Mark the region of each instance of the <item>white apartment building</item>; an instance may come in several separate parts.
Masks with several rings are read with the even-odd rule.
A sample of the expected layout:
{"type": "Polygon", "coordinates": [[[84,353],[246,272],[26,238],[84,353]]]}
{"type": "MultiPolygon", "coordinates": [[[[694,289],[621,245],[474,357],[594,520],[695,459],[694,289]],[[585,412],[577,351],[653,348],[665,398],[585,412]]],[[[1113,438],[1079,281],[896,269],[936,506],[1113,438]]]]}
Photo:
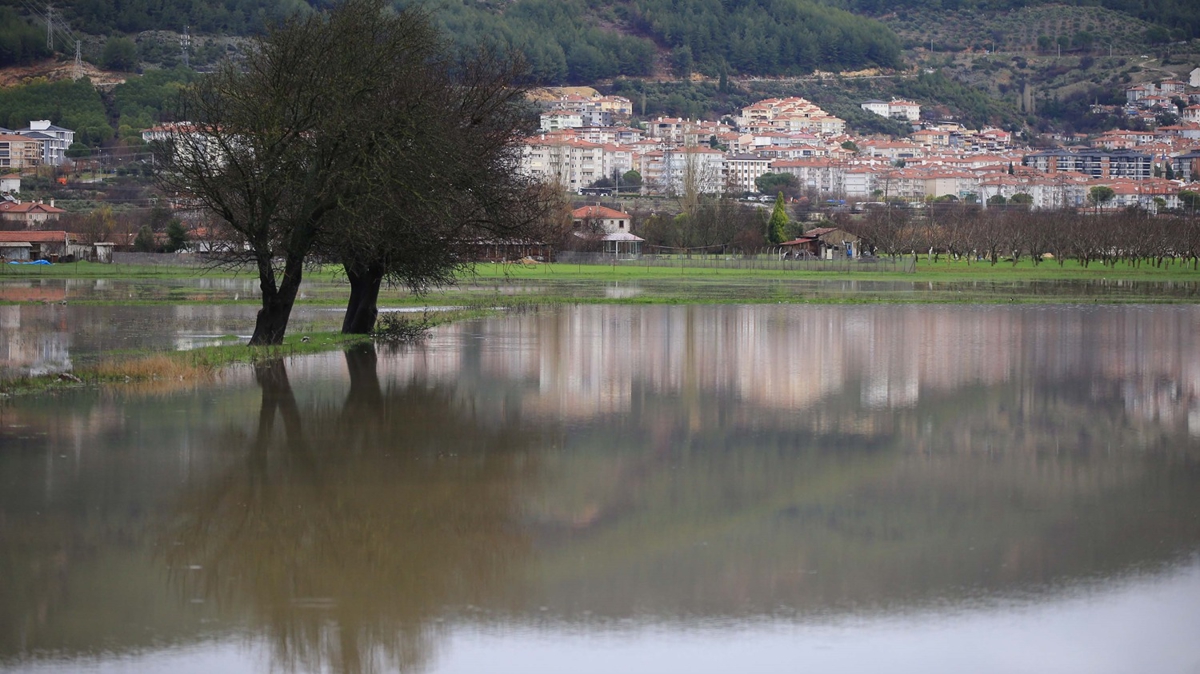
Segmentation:
{"type": "Polygon", "coordinates": [[[556,182],[565,189],[575,193],[613,172],[612,155],[606,151],[606,146],[573,138],[540,136],[525,143],[522,154],[521,171],[525,174],[542,180],[556,182]]]}
{"type": "Polygon", "coordinates": [[[74,141],[75,131],[54,125],[48,120],[35,120],[30,122],[29,127],[15,131],[17,134],[42,141],[42,163],[56,166],[62,165],[65,161],[65,152],[74,141]]]}
{"type": "Polygon", "coordinates": [[[770,172],[770,159],[753,155],[743,155],[727,156],[724,161],[724,180],[726,188],[735,192],[758,192],[756,181],[758,177],[770,172]]]}

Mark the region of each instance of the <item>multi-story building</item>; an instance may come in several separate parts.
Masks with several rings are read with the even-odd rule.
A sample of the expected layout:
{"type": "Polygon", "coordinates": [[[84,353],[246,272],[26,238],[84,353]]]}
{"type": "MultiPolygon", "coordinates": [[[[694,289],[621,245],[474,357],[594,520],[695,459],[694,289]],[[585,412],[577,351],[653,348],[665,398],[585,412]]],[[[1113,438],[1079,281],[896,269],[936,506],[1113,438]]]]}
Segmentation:
{"type": "Polygon", "coordinates": [[[9,133],[0,135],[0,169],[17,170],[36,167],[43,163],[43,141],[18,134],[9,133]]]}
{"type": "Polygon", "coordinates": [[[54,166],[62,165],[65,161],[65,152],[74,141],[75,131],[54,125],[48,120],[36,120],[31,122],[28,128],[17,130],[18,134],[37,139],[42,142],[42,163],[54,166]]]}
{"type": "Polygon", "coordinates": [[[1152,175],[1153,163],[1151,155],[1133,151],[1083,150],[1079,151],[1057,150],[1049,150],[1028,155],[1023,160],[1024,164],[1044,173],[1075,172],[1094,178],[1106,179],[1123,178],[1138,180],[1149,179],[1152,175]]]}
{"type": "Polygon", "coordinates": [[[892,101],[870,100],[859,105],[864,110],[882,116],[894,119],[899,119],[911,121],[916,121],[920,119],[920,105],[911,101],[893,99],[892,101]]]}
{"type": "Polygon", "coordinates": [[[726,157],[723,164],[726,189],[736,192],[757,192],[756,179],[769,172],[771,160],[767,158],[754,155],[743,154],[726,157]]]}
{"type": "Polygon", "coordinates": [[[605,155],[605,146],[571,137],[546,135],[530,141],[525,145],[522,158],[522,170],[528,175],[557,183],[567,190],[578,192],[601,178],[611,174],[611,169],[605,155]]]}

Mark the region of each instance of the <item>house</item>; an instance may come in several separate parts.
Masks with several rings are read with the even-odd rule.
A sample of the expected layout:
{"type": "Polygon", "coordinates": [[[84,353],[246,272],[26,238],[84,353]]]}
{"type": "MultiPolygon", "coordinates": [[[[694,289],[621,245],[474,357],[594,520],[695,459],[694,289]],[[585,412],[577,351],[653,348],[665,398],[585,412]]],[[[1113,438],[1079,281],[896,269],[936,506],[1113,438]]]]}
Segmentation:
{"type": "Polygon", "coordinates": [[[859,237],[855,235],[838,228],[824,227],[806,231],[803,238],[813,238],[817,243],[817,255],[822,258],[831,260],[837,257],[848,257],[853,258],[861,255],[860,245],[861,241],[859,237]]]}
{"type": "Polygon", "coordinates": [[[17,134],[37,139],[42,142],[42,163],[54,166],[59,166],[65,163],[65,152],[74,141],[75,131],[54,125],[48,120],[36,120],[31,122],[28,128],[17,130],[17,134]]]}
{"type": "Polygon", "coordinates": [[[0,222],[9,223],[15,223],[21,225],[26,229],[33,229],[47,222],[57,221],[65,211],[54,206],[54,199],[48,205],[40,201],[36,202],[6,201],[0,202],[0,222]]]}
{"type": "Polygon", "coordinates": [[[607,234],[613,234],[621,232],[629,232],[632,226],[631,216],[624,212],[598,205],[590,205],[572,210],[572,223],[575,230],[585,233],[603,231],[607,234]]]}
{"type": "Polygon", "coordinates": [[[1193,69],[1190,73],[1189,80],[1189,85],[1192,87],[1200,87],[1200,67],[1198,67],[1193,69]]]}
{"type": "Polygon", "coordinates": [[[16,192],[20,192],[20,183],[21,179],[20,175],[14,173],[0,176],[0,193],[9,194],[16,192]]]}
{"type": "Polygon", "coordinates": [[[54,261],[69,254],[68,248],[70,244],[69,234],[64,231],[0,231],[0,255],[4,255],[8,259],[32,260],[47,259],[54,261]]]}

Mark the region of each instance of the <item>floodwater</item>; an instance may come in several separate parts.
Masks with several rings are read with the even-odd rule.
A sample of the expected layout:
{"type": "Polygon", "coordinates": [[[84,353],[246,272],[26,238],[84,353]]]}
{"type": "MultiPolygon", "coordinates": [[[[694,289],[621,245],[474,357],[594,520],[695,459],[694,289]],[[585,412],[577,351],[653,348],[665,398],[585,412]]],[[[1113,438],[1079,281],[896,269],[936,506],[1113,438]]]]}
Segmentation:
{"type": "MultiPolygon", "coordinates": [[[[420,346],[307,356],[233,370],[214,382],[14,398],[0,407],[0,670],[7,672],[775,672],[1197,672],[1200,665],[1200,306],[759,305],[705,306],[568,306],[445,326],[420,346]]],[[[246,330],[247,317],[208,315],[213,332],[246,330]]],[[[163,344],[195,324],[158,322],[163,344]]]]}

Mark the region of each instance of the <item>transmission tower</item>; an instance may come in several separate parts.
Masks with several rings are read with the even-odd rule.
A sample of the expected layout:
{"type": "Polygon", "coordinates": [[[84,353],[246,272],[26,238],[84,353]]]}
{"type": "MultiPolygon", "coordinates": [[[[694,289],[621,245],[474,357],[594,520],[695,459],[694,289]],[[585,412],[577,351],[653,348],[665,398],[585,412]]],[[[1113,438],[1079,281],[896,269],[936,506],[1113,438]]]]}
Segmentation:
{"type": "Polygon", "coordinates": [[[77,39],[75,41],[75,56],[73,74],[73,79],[78,80],[83,77],[83,70],[81,54],[81,41],[77,39]]]}
{"type": "Polygon", "coordinates": [[[181,59],[184,67],[189,69],[189,54],[190,42],[189,27],[185,25],[184,31],[180,39],[181,45],[181,59]]]}
{"type": "Polygon", "coordinates": [[[47,49],[53,52],[54,47],[53,32],[53,6],[48,3],[46,10],[47,49]]]}

